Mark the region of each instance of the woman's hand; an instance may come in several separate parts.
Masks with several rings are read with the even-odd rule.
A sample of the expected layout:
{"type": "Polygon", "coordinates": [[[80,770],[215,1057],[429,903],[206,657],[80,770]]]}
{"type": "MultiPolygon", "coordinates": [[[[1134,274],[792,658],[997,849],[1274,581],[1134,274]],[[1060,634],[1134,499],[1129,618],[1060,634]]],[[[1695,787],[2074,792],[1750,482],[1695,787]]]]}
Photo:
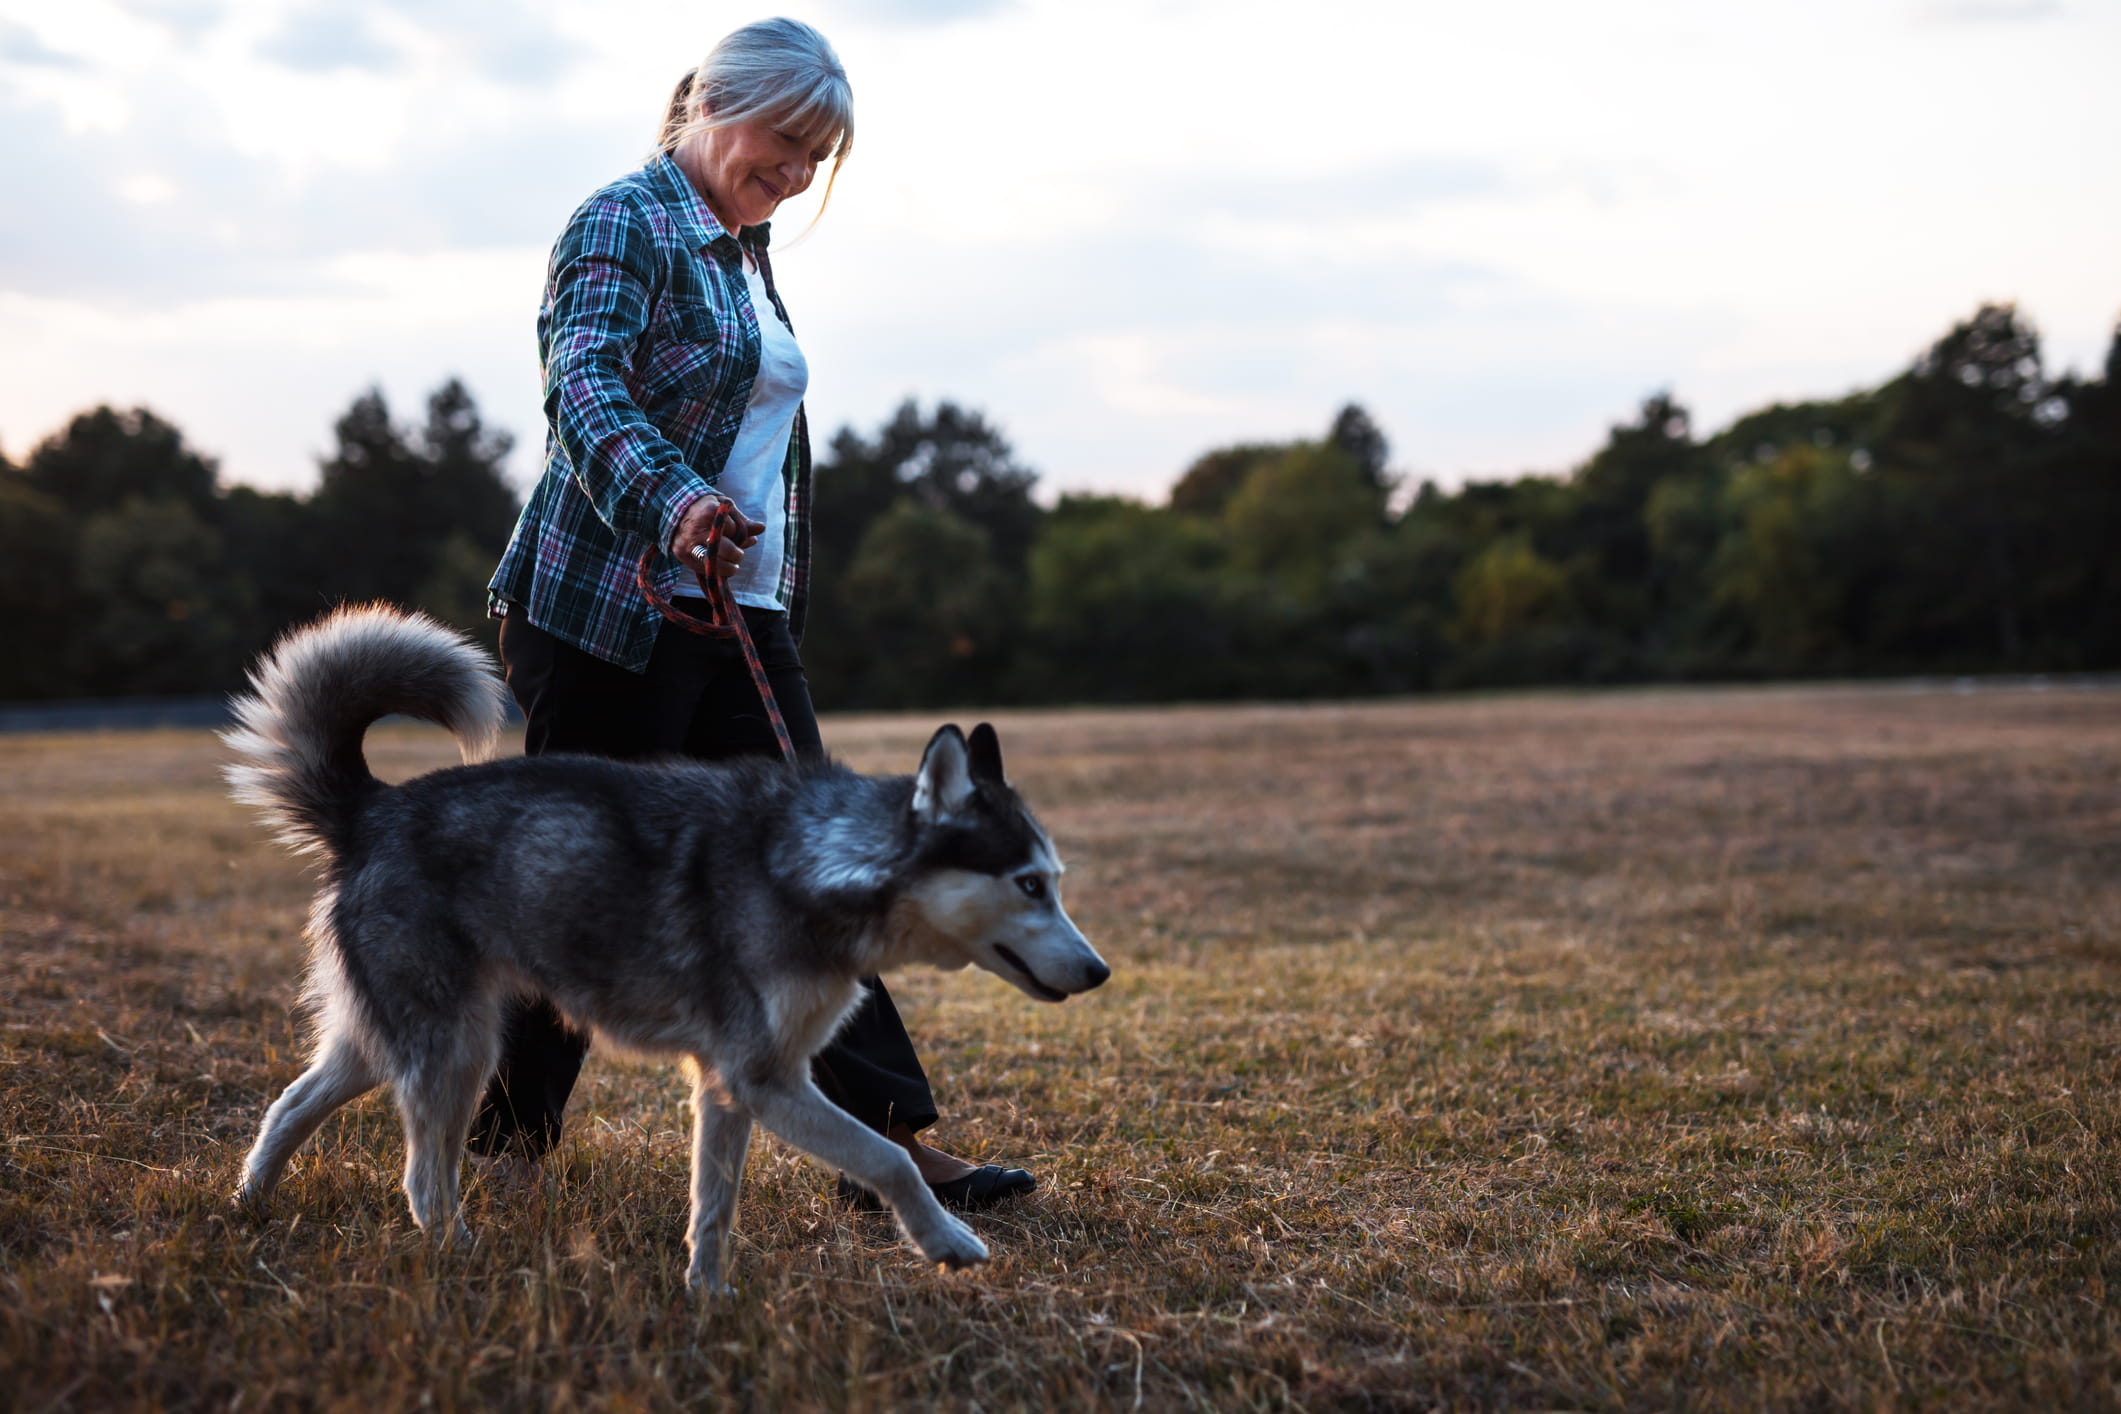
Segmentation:
{"type": "MultiPolygon", "coordinates": [[[[699,496],[684,512],[672,537],[671,553],[689,566],[698,564],[697,550],[706,545],[716,516],[724,502],[718,495],[699,496]]],[[[743,561],[743,551],[753,546],[767,527],[738,511],[741,534],[726,534],[719,544],[714,574],[725,580],[738,571],[743,561]]]]}

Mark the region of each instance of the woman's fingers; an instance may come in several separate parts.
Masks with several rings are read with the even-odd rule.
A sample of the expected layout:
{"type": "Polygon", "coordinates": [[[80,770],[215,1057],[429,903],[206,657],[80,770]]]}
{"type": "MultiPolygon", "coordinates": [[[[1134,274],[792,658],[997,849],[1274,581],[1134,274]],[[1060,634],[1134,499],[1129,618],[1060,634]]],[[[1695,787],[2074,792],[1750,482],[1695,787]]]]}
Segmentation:
{"type": "Polygon", "coordinates": [[[671,541],[672,552],[689,561],[696,558],[710,536],[715,518],[716,500],[708,495],[693,502],[681,515],[671,541]]]}
{"type": "MultiPolygon", "coordinates": [[[[719,545],[713,572],[719,577],[725,579],[734,574],[741,566],[743,559],[743,549],[732,541],[725,539],[719,545]]],[[[696,566],[704,562],[709,548],[704,544],[696,544],[689,553],[689,558],[696,566]]]]}

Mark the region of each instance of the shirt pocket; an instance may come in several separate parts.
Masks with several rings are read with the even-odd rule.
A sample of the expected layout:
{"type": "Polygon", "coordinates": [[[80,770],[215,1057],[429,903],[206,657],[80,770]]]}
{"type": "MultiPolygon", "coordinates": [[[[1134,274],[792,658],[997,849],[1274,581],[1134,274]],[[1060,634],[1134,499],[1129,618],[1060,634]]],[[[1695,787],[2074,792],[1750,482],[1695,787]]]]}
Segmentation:
{"type": "Polygon", "coordinates": [[[697,299],[666,298],[659,303],[649,328],[643,363],[652,395],[705,396],[713,393],[726,373],[722,366],[726,357],[721,320],[711,305],[697,299]]]}
{"type": "Polygon", "coordinates": [[[699,344],[716,344],[719,338],[719,324],[713,308],[702,299],[668,298],[662,302],[664,333],[675,342],[699,344]]]}

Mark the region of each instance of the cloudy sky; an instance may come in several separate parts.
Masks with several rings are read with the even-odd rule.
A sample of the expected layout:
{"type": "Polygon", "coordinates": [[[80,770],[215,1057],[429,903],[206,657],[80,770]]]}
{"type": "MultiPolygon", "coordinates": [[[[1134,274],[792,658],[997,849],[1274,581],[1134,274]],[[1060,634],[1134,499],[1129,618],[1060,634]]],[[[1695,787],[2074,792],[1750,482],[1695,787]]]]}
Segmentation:
{"type": "MultiPolygon", "coordinates": [[[[1446,480],[1572,465],[1647,391],[1669,386],[1708,428],[1770,400],[1834,394],[1888,375],[1984,299],[2014,299],[2044,333],[2052,367],[2094,367],[2121,312],[2121,10],[2112,0],[1495,0],[1483,4],[1322,0],[832,0],[791,9],[833,38],[855,84],[859,140],[824,221],[776,262],[813,370],[812,424],[872,426],[905,397],[951,397],[987,411],[1052,489],[1122,490],[1154,498],[1207,446],[1317,433],[1345,400],[1365,403],[1392,439],[1398,468],[1446,480]]],[[[0,0],[0,448],[18,458],[73,411],[100,401],[151,405],[222,462],[225,477],[278,488],[310,485],[334,415],[372,383],[404,413],[453,372],[522,443],[512,472],[533,477],[542,433],[532,328],[546,249],[581,198],[639,163],[669,84],[725,29],[771,11],[640,0],[0,0]]]]}

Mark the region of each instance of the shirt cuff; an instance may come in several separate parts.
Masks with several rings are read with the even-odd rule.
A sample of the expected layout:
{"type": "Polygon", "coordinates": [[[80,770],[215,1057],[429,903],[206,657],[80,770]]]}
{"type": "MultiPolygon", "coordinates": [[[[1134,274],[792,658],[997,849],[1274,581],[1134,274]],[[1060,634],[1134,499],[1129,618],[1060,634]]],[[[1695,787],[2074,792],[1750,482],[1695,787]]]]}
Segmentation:
{"type": "Polygon", "coordinates": [[[702,498],[719,494],[705,483],[695,478],[688,478],[688,484],[675,492],[665,505],[662,516],[657,548],[660,552],[678,557],[679,549],[673,543],[676,532],[686,513],[702,498]]]}

